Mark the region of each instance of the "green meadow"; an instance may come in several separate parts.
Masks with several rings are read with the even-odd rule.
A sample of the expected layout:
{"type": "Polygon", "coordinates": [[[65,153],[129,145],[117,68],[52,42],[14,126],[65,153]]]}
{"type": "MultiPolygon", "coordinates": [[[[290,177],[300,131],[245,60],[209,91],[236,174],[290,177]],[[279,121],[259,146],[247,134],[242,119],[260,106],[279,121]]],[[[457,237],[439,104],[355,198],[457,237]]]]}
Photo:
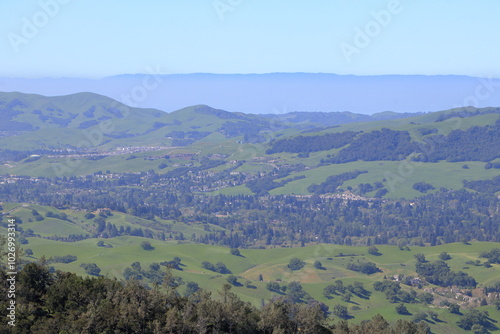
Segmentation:
{"type": "MultiPolygon", "coordinates": [[[[84,211],[60,210],[51,207],[29,204],[3,203],[4,212],[10,212],[23,221],[18,225],[25,230],[30,229],[41,237],[28,237],[20,247],[25,250],[31,249],[33,256],[23,256],[24,260],[33,261],[48,260],[52,257],[70,255],[76,256],[77,260],[70,263],[49,263],[57,270],[73,272],[84,276],[88,274],[79,266],[83,263],[94,263],[99,266],[102,275],[122,280],[124,270],[135,262],[140,262],[142,268],[147,270],[151,264],[174,260],[175,256],[181,259],[181,270],[172,270],[173,274],[182,278],[185,283],[193,281],[217,298],[229,274],[221,274],[202,268],[202,262],[207,261],[212,263],[223,262],[241,285],[231,287],[242,299],[258,306],[270,299],[284,295],[269,291],[265,286],[270,282],[277,282],[283,286],[293,281],[300,282],[307,293],[315,299],[328,305],[331,311],[336,304],[347,306],[353,322],[365,321],[380,312],[389,322],[403,317],[411,320],[411,315],[398,315],[395,310],[396,304],[388,303],[384,294],[373,290],[373,283],[399,275],[415,276],[415,254],[423,254],[428,261],[437,261],[441,252],[447,252],[452,258],[446,262],[453,271],[463,271],[475,278],[478,284],[475,294],[485,287],[500,281],[500,265],[494,263],[491,268],[466,264],[467,261],[486,260],[479,258],[480,253],[499,247],[499,243],[475,242],[469,244],[457,243],[428,247],[410,246],[410,250],[400,250],[397,246],[377,245],[380,255],[370,255],[367,248],[329,244],[310,244],[305,247],[278,247],[263,249],[240,249],[241,256],[231,255],[229,248],[211,245],[190,243],[186,240],[174,240],[168,235],[179,236],[181,232],[187,237],[194,233],[199,235],[222,228],[211,224],[185,223],[159,219],[155,222],[116,212],[107,215],[106,221],[119,227],[148,228],[154,231],[167,229],[167,241],[130,236],[123,236],[112,238],[91,238],[74,242],[50,240],[45,237],[57,235],[62,237],[74,234],[85,234],[95,230],[97,224],[91,219],[86,219],[84,211]],[[349,302],[344,302],[339,294],[328,300],[323,294],[323,288],[341,279],[345,286],[360,281],[371,294],[368,300],[354,295],[349,302]],[[381,272],[368,275],[346,269],[347,264],[359,262],[374,262],[381,272]],[[291,259],[296,257],[304,261],[306,266],[294,272],[287,267],[291,259]],[[140,244],[145,241],[149,241],[155,250],[145,251],[140,244]],[[67,215],[67,220],[47,217],[49,211],[58,216],[67,215]],[[41,221],[36,220],[33,209],[45,218],[41,221]],[[316,269],[313,264],[319,260],[324,268],[316,269]],[[109,248],[96,246],[102,240],[109,248]]],[[[434,333],[463,333],[455,324],[461,315],[452,314],[444,307],[439,306],[439,301],[446,299],[460,305],[461,301],[434,294],[435,303],[431,305],[421,304],[405,304],[412,315],[432,310],[438,314],[438,321],[427,320],[434,333]]],[[[500,321],[500,313],[492,304],[478,308],[488,311],[492,320],[500,321]]],[[[404,291],[415,290],[419,295],[425,290],[401,284],[404,291]]],[[[177,289],[182,295],[185,290],[185,284],[177,289]]],[[[462,312],[468,311],[463,307],[462,312]]],[[[430,285],[422,288],[434,287],[430,285]]]]}
{"type": "MultiPolygon", "coordinates": [[[[298,248],[240,249],[241,256],[230,255],[229,249],[223,247],[199,244],[182,244],[172,241],[160,241],[136,237],[124,236],[109,239],[91,239],[70,243],[37,238],[28,238],[30,243],[22,247],[32,249],[34,255],[27,260],[39,260],[43,255],[47,259],[54,256],[73,255],[78,257],[77,261],[66,264],[56,263],[52,265],[58,270],[74,272],[80,275],[86,275],[80,265],[82,263],[96,263],[102,270],[101,275],[123,279],[122,271],[136,261],[140,262],[142,268],[148,268],[150,264],[171,260],[175,257],[181,258],[182,270],[173,270],[174,275],[182,277],[185,282],[194,281],[202,288],[210,290],[216,298],[228,274],[219,274],[202,268],[201,263],[207,261],[214,263],[222,261],[242,285],[232,288],[241,298],[257,306],[269,299],[279,295],[266,289],[267,282],[277,282],[284,284],[294,281],[301,282],[304,289],[314,298],[333,308],[336,303],[347,306],[353,322],[361,322],[380,312],[389,322],[406,316],[395,313],[395,305],[386,301],[384,293],[373,291],[373,283],[397,275],[415,275],[415,254],[424,254],[428,261],[437,260],[440,253],[446,251],[453,257],[447,262],[454,271],[463,270],[476,279],[480,288],[500,280],[500,265],[495,264],[490,268],[469,265],[470,269],[464,269],[466,261],[478,259],[479,253],[498,247],[498,243],[489,243],[475,242],[469,245],[458,243],[429,247],[411,247],[410,251],[401,250],[396,246],[376,246],[382,255],[376,256],[367,253],[367,247],[354,247],[325,244],[321,244],[298,248]],[[332,299],[325,298],[322,292],[325,286],[339,279],[346,285],[356,281],[364,283],[366,289],[372,293],[369,299],[364,299],[354,296],[348,304],[335,294],[332,299]],[[370,276],[345,269],[346,263],[359,261],[373,261],[383,271],[370,276]],[[307,264],[299,271],[291,271],[287,266],[290,260],[295,257],[302,259],[307,264]],[[154,250],[148,251],[141,248],[140,243],[147,240],[154,246],[154,250]],[[99,240],[111,245],[113,248],[103,248],[96,245],[99,240]],[[325,269],[315,269],[312,264],[316,261],[320,261],[325,269]],[[246,287],[247,280],[251,281],[252,288],[246,287]],[[353,256],[337,257],[341,253],[353,256]],[[258,281],[261,274],[264,281],[258,281]]],[[[445,307],[420,304],[406,304],[411,314],[432,310],[438,314],[438,322],[428,320],[434,333],[463,333],[455,324],[460,316],[449,312],[445,307]]],[[[488,310],[492,319],[500,321],[500,312],[492,306],[481,306],[481,310],[488,310]]],[[[402,285],[403,290],[410,291],[409,287],[402,285]]],[[[178,291],[182,294],[185,288],[181,286],[178,291]]],[[[443,298],[435,295],[436,301],[443,298]]],[[[423,290],[414,288],[420,294],[423,290]]]]}

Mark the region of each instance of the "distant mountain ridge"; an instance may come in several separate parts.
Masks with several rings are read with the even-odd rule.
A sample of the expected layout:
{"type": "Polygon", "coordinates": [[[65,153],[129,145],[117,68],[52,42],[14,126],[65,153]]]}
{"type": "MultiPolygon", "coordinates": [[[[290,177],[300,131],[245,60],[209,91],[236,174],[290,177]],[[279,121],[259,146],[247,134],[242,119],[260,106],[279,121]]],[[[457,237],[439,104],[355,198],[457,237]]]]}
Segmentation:
{"type": "MultiPolygon", "coordinates": [[[[156,109],[131,107],[105,96],[94,93],[79,93],[68,95],[50,97],[34,94],[0,92],[0,142],[21,144],[20,149],[57,148],[74,148],[82,138],[98,135],[102,137],[94,148],[102,145],[106,147],[129,146],[135,141],[135,145],[169,146],[189,145],[211,134],[217,133],[225,138],[242,137],[242,142],[254,143],[268,141],[262,136],[266,133],[274,133],[280,137],[279,132],[287,129],[287,135],[309,132],[318,132],[342,125],[355,124],[366,124],[411,118],[414,122],[440,122],[453,118],[471,117],[499,112],[497,108],[476,109],[472,108],[462,108],[432,113],[397,113],[388,111],[369,115],[347,112],[294,112],[279,114],[248,114],[217,109],[204,105],[196,105],[180,109],[169,113],[156,109]],[[20,141],[18,135],[23,135],[25,139],[20,141]],[[130,143],[130,138],[136,138],[130,143]]],[[[367,124],[367,129],[373,126],[367,124]]]]}
{"type": "Polygon", "coordinates": [[[426,76],[422,75],[391,75],[361,76],[320,73],[222,74],[206,74],[202,73],[161,75],[151,72],[144,74],[122,75],[97,79],[59,78],[26,79],[20,78],[0,78],[0,91],[18,91],[52,96],[72,94],[80,92],[92,92],[110,97],[132,106],[154,108],[170,112],[191,105],[208,105],[225,110],[256,114],[280,114],[298,111],[318,111],[322,112],[343,111],[365,114],[371,114],[384,111],[407,112],[428,112],[468,106],[485,107],[500,105],[500,79],[481,78],[451,75],[426,76]]]}

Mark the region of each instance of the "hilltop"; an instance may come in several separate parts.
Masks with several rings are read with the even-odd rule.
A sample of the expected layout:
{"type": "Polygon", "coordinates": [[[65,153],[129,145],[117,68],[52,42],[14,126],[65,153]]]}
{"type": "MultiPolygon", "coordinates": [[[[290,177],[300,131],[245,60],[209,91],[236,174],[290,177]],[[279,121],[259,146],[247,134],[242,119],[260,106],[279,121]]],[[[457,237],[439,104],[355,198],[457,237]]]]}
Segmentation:
{"type": "Polygon", "coordinates": [[[72,94],[82,92],[93,92],[114,98],[124,102],[128,100],[138,106],[154,108],[170,112],[191,105],[208,105],[225,110],[256,114],[279,114],[297,111],[321,112],[346,111],[363,114],[371,114],[385,111],[406,112],[410,113],[436,111],[471,105],[478,107],[500,106],[500,96],[497,91],[498,79],[451,75],[378,75],[368,76],[340,75],[328,73],[276,73],[254,74],[215,74],[203,73],[181,74],[161,74],[161,69],[150,69],[147,74],[127,74],[99,79],[55,78],[24,79],[20,78],[0,78],[0,91],[20,91],[52,96],[72,94]]]}
{"type": "Polygon", "coordinates": [[[415,114],[380,113],[372,116],[350,113],[292,113],[280,115],[254,115],[215,109],[205,105],[190,106],[168,113],[155,109],[134,108],[104,96],[92,93],[80,93],[64,96],[48,97],[34,94],[12,93],[0,93],[0,130],[2,134],[1,140],[7,147],[25,149],[52,149],[77,148],[79,142],[83,147],[82,140],[90,143],[81,149],[107,148],[134,144],[148,146],[158,145],[163,146],[186,146],[215,133],[219,133],[229,138],[244,136],[246,142],[267,140],[261,136],[263,132],[276,132],[288,128],[309,129],[325,125],[332,126],[345,123],[410,117],[415,114]],[[15,139],[7,139],[14,135],[15,139]]]}

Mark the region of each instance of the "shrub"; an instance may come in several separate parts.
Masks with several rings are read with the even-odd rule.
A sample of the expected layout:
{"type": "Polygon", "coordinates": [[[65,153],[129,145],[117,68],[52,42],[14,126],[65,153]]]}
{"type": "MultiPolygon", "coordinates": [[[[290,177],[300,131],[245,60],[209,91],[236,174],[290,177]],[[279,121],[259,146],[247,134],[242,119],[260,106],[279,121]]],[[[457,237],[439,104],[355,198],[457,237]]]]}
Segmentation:
{"type": "Polygon", "coordinates": [[[216,269],[215,271],[215,266],[211,263],[207,261],[203,261],[201,264],[202,268],[212,271],[214,271],[215,273],[216,269]]]}
{"type": "Polygon", "coordinates": [[[358,271],[369,275],[380,271],[380,270],[376,265],[375,263],[371,262],[367,262],[365,263],[357,263],[359,264],[353,263],[348,263],[346,267],[348,269],[354,271],[358,271]]]}
{"type": "Polygon", "coordinates": [[[233,275],[229,275],[226,279],[227,282],[232,285],[236,286],[238,284],[237,277],[233,275]]]}
{"type": "Polygon", "coordinates": [[[406,307],[403,303],[400,304],[395,307],[396,312],[399,314],[405,315],[409,314],[409,313],[406,307]]]}
{"type": "Polygon", "coordinates": [[[374,246],[372,246],[368,248],[368,252],[369,254],[378,256],[382,254],[378,252],[380,251],[374,246]]]}
{"type": "Polygon", "coordinates": [[[435,189],[434,186],[428,183],[424,182],[418,182],[413,185],[413,189],[414,189],[422,193],[425,193],[430,190],[435,189]]]}
{"type": "Polygon", "coordinates": [[[339,305],[338,304],[334,306],[333,311],[332,313],[337,316],[343,319],[345,319],[349,317],[347,306],[339,305]]]}
{"type": "Polygon", "coordinates": [[[421,321],[425,321],[428,317],[428,314],[423,312],[416,313],[418,314],[413,315],[412,320],[413,322],[417,323],[421,321]]]}
{"type": "Polygon", "coordinates": [[[442,252],[441,254],[440,252],[439,258],[444,261],[450,260],[451,258],[451,256],[446,252],[442,252]]]}
{"type": "Polygon", "coordinates": [[[459,305],[454,303],[450,303],[448,307],[448,308],[450,312],[450,313],[459,314],[460,307],[459,305]]]}
{"type": "Polygon", "coordinates": [[[187,282],[186,286],[186,290],[184,294],[187,297],[195,293],[196,292],[200,289],[198,284],[196,282],[190,281],[191,282],[187,282]]]}
{"type": "Polygon", "coordinates": [[[313,266],[314,266],[315,269],[323,269],[322,263],[321,262],[317,260],[318,261],[315,261],[313,266]]]}
{"type": "Polygon", "coordinates": [[[151,251],[155,249],[154,246],[153,247],[149,241],[143,241],[141,244],[142,249],[144,250],[151,251]]]}
{"type": "Polygon", "coordinates": [[[270,282],[266,284],[266,289],[273,292],[279,292],[281,291],[281,287],[280,287],[279,283],[275,282],[270,282]]]}
{"type": "Polygon", "coordinates": [[[219,261],[215,265],[216,272],[223,274],[230,274],[231,272],[226,266],[224,263],[219,261]]]}
{"type": "Polygon", "coordinates": [[[73,262],[77,260],[77,256],[70,255],[67,255],[63,256],[56,256],[51,258],[48,262],[51,263],[68,263],[73,262]]]}
{"type": "Polygon", "coordinates": [[[91,263],[87,264],[88,263],[83,263],[79,266],[82,267],[88,275],[99,276],[101,269],[95,263],[91,263]]]}

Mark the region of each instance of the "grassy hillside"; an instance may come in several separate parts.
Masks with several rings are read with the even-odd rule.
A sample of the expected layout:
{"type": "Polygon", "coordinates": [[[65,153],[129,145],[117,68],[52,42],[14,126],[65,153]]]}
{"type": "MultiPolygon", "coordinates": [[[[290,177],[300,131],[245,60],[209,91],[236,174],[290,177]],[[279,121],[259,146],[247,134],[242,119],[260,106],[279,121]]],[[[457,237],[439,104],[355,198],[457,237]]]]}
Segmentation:
{"type": "MultiPolygon", "coordinates": [[[[250,249],[241,251],[241,256],[230,255],[229,249],[215,246],[188,244],[180,244],[150,240],[155,249],[151,251],[142,250],[140,243],[146,239],[134,237],[120,237],[103,240],[114,248],[97,247],[97,238],[71,243],[67,243],[29,237],[29,244],[23,247],[33,249],[33,261],[43,255],[47,258],[69,254],[77,256],[78,260],[68,264],[53,264],[56,269],[75,272],[85,276],[84,270],[78,266],[82,263],[95,263],[103,270],[101,274],[122,279],[123,270],[138,260],[144,269],[154,262],[159,262],[179,257],[182,261],[182,271],[174,271],[174,275],[182,277],[185,282],[194,281],[201,287],[217,294],[228,275],[217,274],[200,267],[203,261],[216,262],[222,260],[243,285],[232,289],[243,299],[258,305],[264,300],[272,298],[275,294],[266,289],[266,284],[273,281],[285,284],[294,281],[301,282],[305,290],[314,298],[332,307],[337,304],[348,306],[353,322],[359,322],[379,313],[389,320],[401,318],[394,310],[396,304],[388,303],[383,293],[373,291],[373,283],[395,275],[415,275],[415,253],[424,254],[427,260],[432,261],[437,260],[440,252],[447,251],[453,259],[448,262],[452,270],[462,270],[466,261],[477,259],[480,253],[499,246],[493,243],[451,244],[433,247],[414,247],[409,251],[402,251],[394,246],[377,246],[382,255],[376,256],[368,254],[366,247],[362,248],[322,244],[301,248],[250,249]],[[340,296],[335,296],[331,299],[325,298],[322,293],[323,288],[339,279],[346,285],[351,284],[357,281],[364,283],[366,289],[372,292],[369,300],[354,296],[349,303],[343,302],[340,296]],[[358,260],[375,262],[382,272],[371,275],[360,274],[346,269],[345,264],[358,260]],[[305,268],[293,272],[286,266],[292,257],[298,257],[306,262],[305,268]],[[324,270],[313,269],[313,263],[318,260],[323,264],[324,270]],[[246,280],[250,280],[253,287],[249,288],[245,286],[246,280]],[[354,255],[345,257],[336,257],[341,253],[354,255]],[[263,281],[258,281],[259,275],[263,276],[263,281]]],[[[454,325],[461,315],[451,314],[445,307],[439,307],[438,301],[448,299],[435,293],[435,304],[430,306],[422,304],[407,304],[410,314],[432,310],[438,313],[439,322],[429,321],[434,333],[463,333],[454,325]]],[[[494,264],[492,268],[478,267],[471,266],[465,271],[478,280],[480,287],[498,281],[500,266],[494,264]]],[[[478,309],[489,311],[492,319],[500,320],[500,313],[491,306],[483,306],[478,309]]],[[[422,289],[413,288],[419,293],[424,293],[422,289]]],[[[403,290],[411,290],[403,285],[403,290]]],[[[184,285],[178,289],[182,293],[184,285]]]]}
{"type": "MultiPolygon", "coordinates": [[[[131,108],[103,96],[87,93],[53,97],[16,93],[0,93],[0,189],[5,200],[31,203],[0,203],[4,213],[18,218],[19,243],[25,252],[24,261],[38,261],[44,258],[56,269],[87,275],[81,264],[94,262],[104,275],[124,280],[133,272],[145,283],[151,285],[155,264],[180,259],[180,266],[171,271],[185,282],[177,290],[184,295],[187,282],[193,281],[216,296],[231,274],[239,281],[232,288],[241,298],[258,306],[269,299],[289,295],[290,282],[299,282],[310,297],[334,308],[337,304],[347,307],[352,321],[358,323],[380,312],[387,320],[408,319],[422,312],[436,311],[437,319],[426,319],[435,333],[463,333],[455,324],[471,308],[489,311],[492,331],[499,331],[500,312],[493,306],[498,297],[484,294],[484,288],[500,281],[500,264],[484,265],[480,253],[500,247],[498,243],[478,242],[483,240],[498,241],[498,196],[500,192],[500,120],[500,108],[461,108],[433,113],[403,116],[388,112],[368,117],[355,114],[291,113],[280,118],[229,112],[202,105],[188,107],[168,114],[158,110],[131,108]],[[431,263],[438,260],[444,251],[452,257],[445,261],[453,271],[464,271],[478,282],[477,288],[468,291],[425,284],[401,285],[402,292],[416,293],[418,302],[405,301],[410,314],[399,315],[394,308],[400,302],[388,302],[385,293],[375,290],[374,283],[401,280],[405,277],[416,276],[416,255],[421,254],[431,263]],[[362,283],[368,292],[347,298],[344,293],[325,294],[324,289],[339,280],[346,286],[362,283]],[[370,262],[380,270],[370,274],[350,270],[370,262]],[[389,245],[377,246],[379,254],[370,254],[367,247],[351,247],[358,244],[385,243],[389,245]],[[461,304],[462,314],[452,314],[444,305],[445,301],[461,304]],[[218,245],[246,245],[239,256],[218,245]],[[293,271],[288,265],[295,257],[305,262],[302,268],[293,271]],[[53,258],[74,255],[78,260],[68,263],[55,262],[53,258]],[[221,261],[229,271],[211,271],[205,261],[219,267],[221,261]],[[427,304],[418,298],[425,293],[432,293],[435,302],[427,304]],[[217,194],[259,196],[239,197],[212,196],[217,194]],[[343,243],[347,245],[321,244],[317,241],[343,243]],[[433,192],[440,192],[424,198],[414,198],[433,192]],[[484,181],[470,185],[463,181],[484,181]],[[269,284],[282,289],[271,291],[269,284]],[[423,244],[440,246],[417,247],[423,244]]],[[[6,234],[4,218],[0,231],[6,234]]]]}
{"type": "Polygon", "coordinates": [[[64,96],[48,97],[33,94],[13,93],[0,93],[0,131],[5,131],[5,137],[0,137],[0,142],[12,150],[55,149],[79,148],[104,150],[118,147],[141,146],[171,146],[176,143],[173,139],[190,139],[189,144],[201,139],[204,133],[216,132],[229,123],[241,123],[249,126],[258,122],[260,127],[269,127],[270,120],[252,115],[232,113],[203,106],[192,106],[169,114],[159,110],[130,107],[104,96],[92,93],[81,93],[64,96]]]}
{"type": "MultiPolygon", "coordinates": [[[[201,105],[188,107],[169,113],[151,109],[131,108],[101,95],[85,93],[54,97],[17,93],[0,93],[0,145],[16,153],[10,156],[8,151],[0,151],[0,175],[26,175],[38,177],[80,176],[107,171],[117,173],[154,171],[160,174],[168,173],[180,167],[199,166],[204,159],[221,159],[227,163],[210,171],[215,173],[234,172],[246,175],[248,180],[257,176],[270,175],[291,166],[304,166],[294,169],[288,177],[273,179],[277,182],[292,177],[301,177],[269,191],[270,194],[310,194],[308,187],[325,181],[328,177],[355,170],[368,172],[342,184],[335,192],[350,190],[362,196],[372,197],[377,194],[377,190],[361,191],[360,185],[382,182],[386,198],[413,198],[423,194],[413,188],[414,184],[425,182],[435,187],[428,192],[437,191],[441,188],[458,189],[463,187],[463,181],[490,180],[500,174],[499,168],[484,169],[486,162],[500,155],[495,152],[498,136],[487,144],[468,148],[465,154],[471,155],[479,149],[488,148],[490,155],[456,160],[462,146],[456,148],[453,158],[432,158],[434,163],[413,160],[429,157],[453,130],[467,130],[477,126],[483,129],[494,124],[499,118],[499,108],[460,108],[432,113],[401,116],[393,113],[384,113],[368,117],[347,113],[293,113],[275,117],[228,112],[201,105]],[[381,137],[360,143],[355,142],[367,134],[379,132],[383,128],[400,133],[407,132],[412,146],[399,156],[391,155],[391,143],[376,143],[381,137]],[[340,134],[355,131],[355,138],[342,146],[321,148],[323,135],[340,134]],[[293,142],[293,138],[316,137],[320,145],[309,153],[301,141],[293,142]],[[268,154],[275,143],[285,139],[291,139],[295,148],[268,154]],[[349,149],[354,144],[358,152],[366,151],[364,155],[351,152],[343,155],[345,160],[336,161],[337,157],[349,149]],[[365,155],[375,150],[379,151],[379,158],[365,155]],[[318,127],[322,120],[327,127],[318,127]]],[[[241,194],[253,193],[243,184],[220,186],[206,193],[241,194]]],[[[483,137],[467,133],[470,139],[463,142],[476,143],[483,137]]]]}
{"type": "MultiPolygon", "coordinates": [[[[88,216],[89,212],[57,209],[33,204],[2,203],[3,211],[20,218],[19,230],[30,230],[41,237],[29,236],[20,241],[20,246],[25,252],[30,250],[32,255],[22,257],[28,261],[38,261],[43,257],[57,270],[74,272],[83,276],[87,275],[81,264],[94,262],[101,270],[101,275],[123,279],[125,270],[138,261],[143,270],[149,270],[150,265],[181,258],[180,270],[172,270],[173,274],[185,282],[177,289],[182,295],[185,291],[187,282],[196,282],[201,288],[211,291],[216,298],[230,274],[236,276],[238,282],[232,289],[244,300],[258,306],[263,302],[278,296],[286,296],[287,292],[272,292],[267,288],[269,283],[278,283],[282,288],[293,282],[300,282],[304,290],[313,298],[329,306],[331,312],[336,305],[346,305],[352,322],[358,323],[380,313],[391,322],[402,317],[410,320],[414,314],[432,311],[437,313],[437,320],[427,319],[434,333],[466,333],[454,325],[468,310],[474,308],[488,311],[492,321],[500,321],[500,312],[494,308],[494,299],[483,295],[483,288],[499,282],[500,265],[494,264],[490,267],[471,264],[478,260],[482,263],[486,260],[478,256],[483,252],[500,247],[498,243],[474,242],[470,244],[456,243],[430,247],[411,246],[408,250],[397,246],[377,245],[379,254],[369,254],[367,246],[361,247],[327,244],[317,244],[294,248],[271,246],[267,249],[240,249],[240,256],[232,255],[229,249],[224,247],[190,243],[189,236],[193,233],[197,235],[209,233],[223,228],[211,224],[195,222],[184,223],[159,219],[152,221],[117,212],[92,212],[97,217],[105,217],[106,222],[120,228],[149,229],[155,233],[163,231],[167,234],[165,241],[128,235],[110,238],[95,237],[73,242],[50,240],[49,237],[67,237],[77,234],[94,234],[98,225],[96,221],[88,216]],[[434,304],[406,303],[410,315],[399,315],[395,310],[396,303],[389,302],[384,293],[375,290],[373,284],[399,275],[415,276],[416,254],[423,254],[428,262],[439,260],[441,252],[447,252],[452,258],[446,262],[453,271],[463,271],[477,280],[478,286],[472,292],[472,301],[466,301],[467,297],[458,291],[438,287],[431,284],[418,287],[401,284],[402,290],[408,292],[414,291],[419,295],[429,291],[434,297],[434,304]],[[364,297],[353,295],[349,301],[344,301],[341,294],[324,295],[323,289],[339,280],[346,286],[359,282],[363,284],[369,295],[364,297]],[[381,271],[369,275],[347,269],[349,264],[373,262],[381,271]],[[223,274],[208,270],[203,265],[204,261],[224,263],[231,272],[223,274]],[[461,304],[461,314],[452,314],[441,302],[446,301],[461,304]],[[68,263],[53,263],[50,259],[66,255],[76,256],[78,260],[68,263]],[[305,262],[305,266],[298,270],[292,270],[287,266],[294,257],[305,262]],[[142,246],[142,242],[149,242],[155,249],[146,251],[142,246]],[[480,302],[485,296],[489,305],[479,306],[480,302]],[[321,261],[322,268],[315,268],[315,261],[321,261]],[[101,242],[107,247],[99,247],[97,242],[101,242]],[[181,233],[187,238],[180,238],[181,233]]],[[[0,227],[1,234],[6,235],[5,227],[0,227]]],[[[332,321],[339,320],[332,314],[332,321]]]]}
{"type": "MultiPolygon", "coordinates": [[[[490,179],[499,174],[499,171],[494,169],[484,170],[484,162],[466,162],[461,164],[445,162],[422,164],[406,161],[401,162],[385,161],[363,162],[359,161],[349,163],[324,166],[306,171],[297,173],[297,175],[304,175],[306,178],[290,182],[282,187],[274,189],[269,193],[274,194],[309,194],[308,187],[312,184],[318,184],[325,181],[328,176],[332,175],[336,175],[354,170],[365,170],[369,173],[362,174],[353,180],[346,181],[342,187],[345,189],[348,187],[355,187],[361,183],[367,183],[384,182],[384,179],[389,175],[399,176],[399,171],[404,168],[404,176],[388,185],[389,194],[385,198],[412,198],[423,194],[412,188],[416,182],[425,181],[431,183],[436,189],[429,192],[436,191],[442,187],[449,189],[458,189],[462,188],[462,180],[475,180],[490,179]],[[470,169],[461,168],[465,163],[470,169]]],[[[375,193],[374,190],[366,195],[372,197],[375,193]]]]}

